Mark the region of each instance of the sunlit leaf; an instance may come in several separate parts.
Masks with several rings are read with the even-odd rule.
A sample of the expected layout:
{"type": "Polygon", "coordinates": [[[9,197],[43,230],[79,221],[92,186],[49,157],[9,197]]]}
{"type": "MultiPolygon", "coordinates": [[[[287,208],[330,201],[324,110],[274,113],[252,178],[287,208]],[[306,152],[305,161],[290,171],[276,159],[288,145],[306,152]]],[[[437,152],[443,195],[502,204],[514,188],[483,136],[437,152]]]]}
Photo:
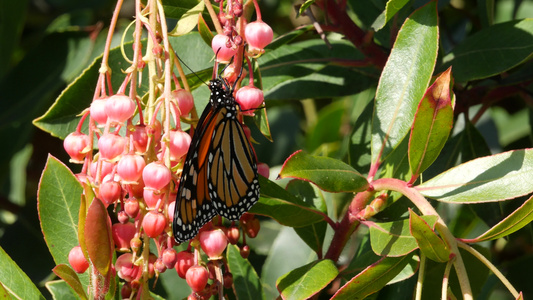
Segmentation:
{"type": "Polygon", "coordinates": [[[403,7],[406,6],[404,5],[410,1],[406,0],[389,0],[386,5],[386,7],[384,11],[378,16],[372,25],[372,29],[375,31],[378,31],[383,28],[388,21],[403,7]]]}
{"type": "Polygon", "coordinates": [[[411,171],[414,176],[418,176],[433,163],[440,153],[446,142],[453,125],[454,114],[450,96],[450,85],[451,69],[440,75],[432,85],[428,89],[418,106],[411,132],[409,143],[409,160],[411,171]]]}
{"type": "Polygon", "coordinates": [[[0,282],[4,288],[8,290],[10,295],[17,299],[45,299],[39,290],[32,281],[8,255],[1,246],[0,249],[0,261],[2,262],[2,266],[0,269],[0,282]]]}
{"type": "MultiPolygon", "coordinates": [[[[408,218],[403,220],[383,223],[365,222],[370,228],[370,239],[373,251],[377,254],[383,256],[395,257],[406,255],[419,247],[415,239],[411,234],[409,226],[409,222],[408,218]]],[[[432,226],[436,223],[437,217],[435,216],[422,216],[422,218],[432,226]]]]}
{"type": "Polygon", "coordinates": [[[80,299],[88,299],[83,287],[76,273],[73,269],[68,266],[64,264],[59,264],[52,270],[55,274],[66,282],[75,292],[80,299]]]}
{"type": "Polygon", "coordinates": [[[533,192],[533,185],[529,184],[533,181],[533,149],[525,149],[511,151],[472,160],[442,173],[416,187],[423,195],[445,202],[464,203],[475,203],[504,200],[519,197],[533,192]]]}
{"type": "Polygon", "coordinates": [[[518,208],[500,222],[491,228],[487,231],[476,238],[470,240],[464,240],[470,242],[479,242],[487,240],[492,240],[507,236],[517,231],[527,225],[533,221],[533,197],[531,197],[526,201],[518,208]]]}
{"type": "Polygon", "coordinates": [[[368,188],[368,182],[362,175],[350,166],[339,160],[326,157],[321,157],[309,155],[304,152],[298,151],[292,155],[286,160],[280,173],[280,178],[293,178],[305,180],[313,183],[323,190],[331,192],[357,192],[362,191],[368,188]]]}
{"type": "Polygon", "coordinates": [[[378,291],[386,285],[390,281],[396,277],[405,267],[410,260],[413,254],[408,254],[410,255],[399,257],[385,257],[365,269],[338,290],[331,299],[339,300],[344,299],[356,300],[357,299],[362,299],[378,291]]]}
{"type": "Polygon", "coordinates": [[[459,82],[465,82],[490,77],[499,74],[516,66],[523,62],[530,57],[533,52],[533,19],[522,19],[493,25],[483,29],[466,39],[456,47],[443,59],[444,67],[452,65],[455,79],[459,82]]]}
{"type": "Polygon", "coordinates": [[[411,210],[409,210],[410,217],[409,218],[409,225],[412,236],[415,238],[418,245],[423,254],[425,254],[428,258],[438,262],[445,262],[449,260],[451,252],[446,243],[435,233],[430,225],[424,221],[421,217],[417,215],[411,210]]]}
{"type": "Polygon", "coordinates": [[[327,260],[319,260],[293,270],[278,279],[277,283],[277,287],[283,299],[308,299],[322,290],[333,280],[334,280],[339,272],[333,261],[325,259],[327,260]]]}
{"type": "Polygon", "coordinates": [[[229,245],[227,249],[227,261],[233,277],[235,292],[238,299],[265,299],[265,297],[260,279],[250,262],[242,257],[238,248],[234,245],[229,245]]]}
{"type": "Polygon", "coordinates": [[[398,34],[396,41],[380,79],[375,100],[375,107],[372,128],[372,139],[371,144],[372,162],[376,163],[391,152],[403,139],[410,130],[416,109],[428,85],[432,75],[436,59],[438,46],[438,34],[436,2],[432,1],[416,11],[406,20],[398,34]]]}

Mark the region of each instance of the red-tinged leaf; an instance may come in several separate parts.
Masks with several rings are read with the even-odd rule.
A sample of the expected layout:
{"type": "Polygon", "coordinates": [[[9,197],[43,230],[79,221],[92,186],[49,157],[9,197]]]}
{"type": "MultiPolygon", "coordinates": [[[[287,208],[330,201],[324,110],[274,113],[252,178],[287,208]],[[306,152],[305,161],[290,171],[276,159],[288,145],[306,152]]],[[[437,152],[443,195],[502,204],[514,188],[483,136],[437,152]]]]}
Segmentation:
{"type": "Polygon", "coordinates": [[[291,271],[278,279],[276,285],[283,299],[308,299],[322,290],[332,281],[335,279],[339,272],[333,261],[327,259],[325,260],[316,261],[291,271]]]}
{"type": "Polygon", "coordinates": [[[55,274],[66,282],[74,291],[78,295],[80,299],[88,299],[88,298],[80,281],[77,274],[73,269],[68,266],[64,264],[60,264],[55,267],[52,270],[55,274]]]}
{"type": "Polygon", "coordinates": [[[79,244],[83,252],[88,260],[88,255],[87,248],[85,243],[85,239],[82,237],[85,237],[85,229],[86,217],[88,212],[88,208],[92,202],[95,198],[94,190],[88,181],[83,183],[82,184],[83,190],[83,194],[81,195],[81,199],[79,213],[78,230],[78,234],[79,244]]]}
{"type": "Polygon", "coordinates": [[[376,93],[374,113],[372,123],[372,135],[371,146],[372,162],[377,165],[393,151],[408,133],[412,125],[416,109],[429,84],[436,61],[438,45],[438,21],[436,1],[432,1],[416,10],[405,22],[399,32],[389,58],[381,75],[376,93]]]}
{"type": "Polygon", "coordinates": [[[110,238],[111,232],[110,220],[106,208],[100,200],[92,201],[87,214],[85,228],[85,241],[87,248],[89,258],[93,265],[98,271],[101,274],[105,277],[109,272],[111,263],[113,247],[113,243],[110,238]]]}
{"type": "Polygon", "coordinates": [[[12,299],[12,298],[2,283],[0,281],[0,299],[5,300],[7,300],[12,299]]]}
{"type": "Polygon", "coordinates": [[[236,295],[238,299],[265,299],[265,295],[263,289],[260,278],[248,260],[242,258],[236,245],[229,245],[226,253],[228,266],[233,276],[235,296],[236,295]]]}
{"type": "Polygon", "coordinates": [[[517,231],[527,225],[533,221],[533,196],[527,200],[518,208],[512,213],[500,222],[476,238],[474,239],[464,239],[463,242],[479,242],[488,240],[492,240],[504,237],[509,235],[517,231]]]}
{"type": "Polygon", "coordinates": [[[331,299],[338,300],[346,299],[351,300],[363,299],[372,294],[380,290],[400,273],[410,261],[414,253],[409,254],[409,255],[401,257],[385,257],[365,269],[340,288],[331,299]]]}
{"type": "Polygon", "coordinates": [[[510,151],[469,161],[446,171],[440,174],[416,187],[424,196],[430,197],[443,202],[464,203],[477,203],[510,199],[525,195],[533,192],[533,153],[533,149],[523,149],[510,151]]]}
{"type": "Polygon", "coordinates": [[[428,258],[438,262],[444,262],[449,261],[450,254],[451,252],[447,245],[432,229],[421,217],[417,215],[409,208],[409,225],[412,236],[415,238],[418,245],[423,254],[425,254],[428,258]]]}
{"type": "Polygon", "coordinates": [[[293,227],[303,227],[320,221],[324,219],[324,217],[321,212],[309,204],[304,202],[271,181],[259,175],[259,181],[261,188],[261,197],[258,203],[257,203],[250,209],[250,213],[258,214],[270,217],[283,225],[293,227]]]}
{"type": "Polygon", "coordinates": [[[52,156],[49,156],[41,177],[39,184],[38,197],[38,209],[41,226],[45,240],[54,260],[56,264],[68,263],[68,254],[73,247],[78,245],[78,217],[80,206],[80,199],[82,192],[82,188],[76,178],[68,168],[61,162],[52,156]]]}
{"type": "Polygon", "coordinates": [[[331,192],[358,192],[366,190],[369,186],[366,178],[350,166],[339,160],[327,157],[313,156],[301,151],[297,151],[286,160],[279,175],[280,178],[294,178],[308,181],[316,185],[323,190],[331,192]]]}
{"type": "Polygon", "coordinates": [[[411,131],[408,154],[411,171],[414,177],[417,177],[433,163],[440,153],[444,146],[447,140],[452,127],[454,115],[450,95],[451,67],[448,70],[441,74],[429,88],[419,104],[415,117],[411,131]]]}
{"type": "MultiPolygon", "coordinates": [[[[406,255],[419,247],[415,239],[411,234],[409,227],[409,219],[383,223],[363,222],[363,224],[368,225],[370,230],[370,238],[372,249],[376,254],[382,256],[397,257],[406,255]]],[[[433,227],[437,220],[437,216],[423,216],[421,217],[433,227]]]]}
{"type": "Polygon", "coordinates": [[[3,249],[4,248],[0,247],[0,260],[1,264],[0,271],[0,282],[5,289],[9,291],[10,296],[16,299],[45,299],[39,290],[32,281],[20,268],[3,249]]]}
{"type": "Polygon", "coordinates": [[[205,20],[201,14],[198,19],[198,31],[201,37],[206,44],[210,47],[211,47],[211,42],[214,36],[212,32],[209,28],[205,20]]]}

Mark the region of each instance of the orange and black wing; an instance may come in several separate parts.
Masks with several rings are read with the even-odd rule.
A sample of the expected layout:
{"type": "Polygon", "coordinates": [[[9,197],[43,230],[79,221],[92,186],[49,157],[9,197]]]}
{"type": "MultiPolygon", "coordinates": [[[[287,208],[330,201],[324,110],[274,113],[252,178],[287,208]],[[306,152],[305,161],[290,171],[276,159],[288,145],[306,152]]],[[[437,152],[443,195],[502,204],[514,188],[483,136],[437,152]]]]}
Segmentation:
{"type": "Polygon", "coordinates": [[[257,165],[255,155],[242,127],[236,116],[236,109],[230,106],[220,109],[216,117],[216,125],[209,150],[207,167],[209,196],[218,213],[227,219],[236,221],[258,201],[259,197],[259,186],[257,174],[257,165]]]}
{"type": "Polygon", "coordinates": [[[216,117],[216,109],[209,104],[208,105],[198,122],[196,130],[193,136],[189,150],[187,154],[181,176],[176,200],[173,224],[173,233],[174,237],[177,242],[183,242],[191,239],[195,237],[202,226],[213,218],[216,214],[216,210],[209,196],[207,184],[208,180],[207,156],[212,137],[212,131],[215,126],[216,117]]]}

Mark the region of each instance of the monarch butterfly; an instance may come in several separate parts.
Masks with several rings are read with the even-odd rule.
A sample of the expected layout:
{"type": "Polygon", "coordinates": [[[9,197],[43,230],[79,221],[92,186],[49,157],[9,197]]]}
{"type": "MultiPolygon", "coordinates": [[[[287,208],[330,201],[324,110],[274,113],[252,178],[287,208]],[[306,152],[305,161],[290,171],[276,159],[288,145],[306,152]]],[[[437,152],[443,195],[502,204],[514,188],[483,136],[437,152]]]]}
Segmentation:
{"type": "Polygon", "coordinates": [[[180,243],[194,238],[202,226],[213,218],[217,213],[230,220],[237,220],[259,200],[259,187],[255,154],[237,117],[237,108],[238,104],[233,97],[233,89],[228,87],[228,83],[219,77],[208,82],[211,93],[209,102],[199,120],[187,154],[182,172],[177,194],[173,224],[173,234],[176,241],[180,243]]]}

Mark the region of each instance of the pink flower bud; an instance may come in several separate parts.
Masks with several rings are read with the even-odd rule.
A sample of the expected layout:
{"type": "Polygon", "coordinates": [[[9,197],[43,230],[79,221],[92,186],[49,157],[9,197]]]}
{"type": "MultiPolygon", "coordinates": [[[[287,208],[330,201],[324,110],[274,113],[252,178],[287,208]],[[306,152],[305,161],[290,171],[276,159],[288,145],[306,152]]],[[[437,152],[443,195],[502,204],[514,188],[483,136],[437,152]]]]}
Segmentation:
{"type": "Polygon", "coordinates": [[[89,266],[89,264],[84,255],[82,250],[80,246],[74,246],[69,253],[68,258],[69,263],[76,272],[81,274],[85,272],[89,266]]]}
{"type": "Polygon", "coordinates": [[[134,113],[136,108],[135,103],[132,99],[127,96],[123,94],[117,94],[109,97],[105,104],[105,108],[110,122],[123,123],[127,120],[132,117],[134,113]]]}
{"type": "Polygon", "coordinates": [[[71,158],[71,161],[75,163],[82,163],[89,149],[87,148],[90,143],[90,137],[80,132],[73,132],[66,137],[63,144],[64,148],[71,158]]]}
{"type": "Polygon", "coordinates": [[[208,255],[209,259],[213,260],[222,258],[222,254],[227,247],[228,241],[226,236],[223,231],[219,229],[214,229],[216,230],[204,231],[199,234],[199,239],[202,250],[208,255]]]}

